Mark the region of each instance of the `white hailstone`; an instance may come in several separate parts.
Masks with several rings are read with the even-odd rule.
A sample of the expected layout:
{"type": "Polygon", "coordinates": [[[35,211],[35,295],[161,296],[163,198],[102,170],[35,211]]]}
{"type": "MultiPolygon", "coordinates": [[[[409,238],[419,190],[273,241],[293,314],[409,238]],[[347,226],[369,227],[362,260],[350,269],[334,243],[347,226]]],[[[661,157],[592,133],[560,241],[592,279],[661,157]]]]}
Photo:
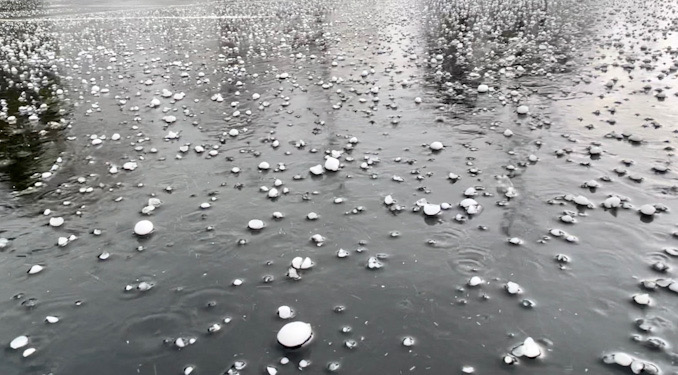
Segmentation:
{"type": "Polygon", "coordinates": [[[110,175],[111,174],[115,174],[118,173],[118,168],[114,165],[113,164],[109,170],[110,175]]]}
{"type": "Polygon", "coordinates": [[[307,219],[310,220],[316,220],[320,217],[319,216],[318,214],[314,212],[311,212],[307,214],[307,219]]]}
{"type": "Polygon", "coordinates": [[[34,348],[27,348],[29,349],[24,350],[22,354],[22,355],[24,358],[28,357],[36,352],[36,349],[34,348]]]}
{"type": "Polygon", "coordinates": [[[403,339],[402,343],[405,347],[409,347],[413,346],[415,341],[414,338],[408,336],[403,339]]]}
{"type": "Polygon", "coordinates": [[[260,94],[256,93],[255,92],[252,96],[253,101],[254,100],[258,100],[261,96],[260,94]]]}
{"type": "Polygon", "coordinates": [[[635,294],[632,298],[635,303],[642,306],[646,306],[650,304],[651,300],[648,294],[635,294]]]}
{"type": "Polygon", "coordinates": [[[301,370],[309,366],[310,366],[311,362],[308,360],[304,360],[306,359],[299,361],[299,369],[301,370]]]}
{"type": "Polygon", "coordinates": [[[525,356],[525,357],[534,359],[542,355],[541,347],[529,336],[523,343],[514,349],[511,354],[517,357],[525,356]]]}
{"type": "Polygon", "coordinates": [[[203,209],[207,209],[211,207],[210,203],[206,202],[204,202],[200,204],[200,208],[203,209]]]}
{"type": "Polygon", "coordinates": [[[525,242],[523,240],[517,237],[513,237],[508,240],[508,241],[510,244],[517,245],[521,245],[525,242]]]}
{"type": "Polygon", "coordinates": [[[161,103],[160,100],[154,97],[149,104],[149,107],[154,108],[159,107],[161,103]]]}
{"type": "Polygon", "coordinates": [[[275,188],[271,188],[268,192],[268,194],[267,194],[269,198],[276,198],[280,196],[280,192],[275,188]]]}
{"type": "Polygon", "coordinates": [[[338,171],[340,164],[339,160],[333,157],[328,157],[325,162],[324,167],[326,170],[333,171],[338,171]]]}
{"type": "Polygon", "coordinates": [[[264,226],[264,222],[261,220],[257,219],[253,219],[248,222],[248,228],[254,230],[259,230],[263,228],[264,226]]]}
{"type": "Polygon", "coordinates": [[[368,260],[367,268],[370,269],[379,269],[383,267],[383,263],[382,263],[375,257],[370,257],[368,260]]]}
{"type": "Polygon", "coordinates": [[[311,240],[317,244],[322,244],[325,240],[325,239],[322,235],[318,234],[314,234],[313,236],[312,234],[311,240]]]}
{"type": "Polygon", "coordinates": [[[55,323],[59,322],[59,318],[55,316],[47,316],[45,319],[46,322],[51,324],[55,324],[55,323]]]}
{"type": "Polygon", "coordinates": [[[429,216],[433,216],[438,215],[441,211],[441,206],[436,204],[426,204],[424,207],[424,211],[425,215],[429,216]]]}
{"type": "Polygon", "coordinates": [[[195,367],[191,365],[187,366],[186,366],[183,371],[183,375],[188,375],[192,374],[195,369],[195,367]]]}
{"type": "Polygon", "coordinates": [[[516,112],[520,115],[524,115],[528,113],[529,111],[529,107],[525,105],[520,105],[522,106],[517,107],[516,112]]]}
{"type": "Polygon", "coordinates": [[[176,122],[177,118],[173,115],[163,116],[162,120],[168,124],[170,124],[176,122]]]}
{"type": "Polygon", "coordinates": [[[266,367],[266,371],[267,375],[277,375],[278,371],[275,367],[269,365],[269,366],[266,367]]]}
{"type": "Polygon", "coordinates": [[[475,371],[474,367],[470,366],[463,366],[462,369],[462,373],[467,374],[471,374],[475,372],[475,371]]]}
{"type": "Polygon", "coordinates": [[[270,169],[270,164],[268,162],[264,161],[262,161],[258,166],[259,169],[262,170],[266,170],[270,169]]]}
{"type": "Polygon", "coordinates": [[[67,245],[69,241],[67,237],[59,237],[57,241],[58,246],[62,247],[67,245]]]}
{"type": "Polygon", "coordinates": [[[459,179],[461,177],[454,173],[449,173],[447,178],[450,180],[455,181],[459,179]]]}
{"type": "Polygon", "coordinates": [[[464,191],[464,196],[469,197],[475,196],[477,195],[477,191],[474,187],[470,187],[464,191]]]}
{"type": "Polygon", "coordinates": [[[337,257],[340,258],[345,258],[349,256],[350,254],[347,250],[341,249],[340,248],[337,252],[337,257]]]}
{"type": "Polygon", "coordinates": [[[138,284],[137,287],[138,290],[143,292],[152,289],[153,286],[154,285],[145,281],[138,284]]]}
{"type": "Polygon", "coordinates": [[[194,151],[199,154],[204,152],[205,150],[205,148],[204,147],[200,145],[196,145],[194,148],[194,151]]]}
{"type": "Polygon", "coordinates": [[[177,101],[181,100],[185,97],[185,93],[184,92],[180,92],[173,95],[173,99],[177,101]]]}
{"type": "Polygon", "coordinates": [[[235,137],[239,135],[239,131],[236,129],[230,129],[228,133],[230,137],[235,137]]]}
{"type": "Polygon", "coordinates": [[[135,170],[138,166],[136,162],[127,162],[123,164],[123,169],[130,171],[131,171],[135,170]]]}
{"type": "Polygon", "coordinates": [[[34,265],[28,270],[28,274],[36,274],[40,272],[44,269],[44,267],[40,265],[34,265]]]}
{"type": "Polygon", "coordinates": [[[289,306],[283,305],[278,308],[277,313],[278,317],[282,319],[289,319],[293,317],[294,315],[294,311],[289,306]]]}
{"type": "Polygon", "coordinates": [[[480,84],[477,88],[477,92],[481,93],[485,93],[489,91],[489,86],[485,84],[480,84]]]}
{"type": "Polygon", "coordinates": [[[239,286],[243,284],[243,280],[241,279],[235,279],[234,281],[233,279],[232,285],[235,286],[239,286]]]}
{"type": "Polygon", "coordinates": [[[613,208],[617,208],[621,206],[621,200],[618,196],[613,196],[608,198],[602,203],[604,207],[609,209],[613,208]]]}
{"type": "Polygon", "coordinates": [[[278,219],[282,219],[284,216],[284,214],[280,212],[277,211],[272,214],[272,215],[273,218],[278,219]]]}
{"type": "Polygon", "coordinates": [[[505,288],[508,293],[512,295],[518,294],[522,292],[522,290],[518,284],[510,281],[506,283],[505,288]]]}
{"type": "Polygon", "coordinates": [[[422,98],[420,97],[415,97],[414,101],[416,105],[417,104],[421,104],[422,102],[422,98]]]}
{"type": "Polygon", "coordinates": [[[184,348],[187,344],[185,340],[182,338],[180,337],[176,339],[174,343],[176,347],[180,348],[184,348]]]}
{"type": "Polygon", "coordinates": [[[287,348],[297,348],[308,342],[312,338],[313,334],[311,324],[299,321],[295,321],[287,324],[281,328],[277,335],[277,339],[278,343],[287,348]]]}
{"type": "Polygon", "coordinates": [[[231,170],[231,171],[233,174],[237,174],[242,170],[238,167],[233,167],[231,170]]]}
{"type": "Polygon", "coordinates": [[[58,227],[64,224],[64,220],[63,217],[52,217],[54,218],[50,218],[49,223],[50,226],[54,227],[58,227]]]}
{"type": "Polygon", "coordinates": [[[384,199],[384,203],[387,205],[391,205],[395,203],[395,202],[394,198],[391,195],[387,195],[384,199]]]}
{"type": "Polygon", "coordinates": [[[104,251],[97,257],[101,260],[106,260],[110,258],[110,253],[106,251],[104,251]]]}
{"type": "Polygon", "coordinates": [[[532,162],[533,163],[537,162],[539,159],[536,155],[532,154],[531,153],[528,157],[528,161],[532,162]]]}
{"type": "Polygon", "coordinates": [[[144,236],[149,234],[153,231],[154,227],[152,222],[148,220],[142,220],[138,222],[137,222],[134,228],[135,235],[136,234],[140,236],[144,236]]]}
{"type": "Polygon", "coordinates": [[[308,269],[312,267],[314,265],[312,260],[308,257],[304,258],[300,257],[295,257],[292,262],[292,266],[296,269],[308,269]]]}
{"type": "Polygon", "coordinates": [[[319,164],[314,166],[309,169],[312,174],[315,175],[321,175],[324,173],[324,169],[322,165],[319,164]]]}
{"type": "Polygon", "coordinates": [[[467,285],[471,287],[475,287],[483,283],[483,280],[478,276],[474,276],[472,277],[471,277],[467,284],[467,285]]]}
{"type": "Polygon", "coordinates": [[[510,129],[506,129],[503,133],[504,136],[507,137],[511,137],[514,133],[510,129]]]}
{"type": "Polygon", "coordinates": [[[166,98],[172,97],[173,93],[167,89],[163,89],[161,95],[166,98]]]}
{"type": "Polygon", "coordinates": [[[575,221],[575,219],[570,215],[567,214],[560,216],[560,220],[565,223],[574,223],[575,221]]]}
{"type": "Polygon", "coordinates": [[[646,205],[641,206],[639,210],[640,213],[647,216],[651,216],[655,214],[656,213],[656,209],[655,206],[648,204],[644,204],[646,205]]]}
{"type": "Polygon", "coordinates": [[[17,337],[10,342],[10,348],[15,349],[15,350],[23,347],[27,345],[28,343],[28,337],[24,335],[17,337]]]}
{"type": "Polygon", "coordinates": [[[444,146],[441,142],[437,141],[433,141],[429,146],[430,149],[434,151],[438,151],[443,149],[444,147],[444,146]]]}
{"type": "Polygon", "coordinates": [[[615,363],[621,366],[627,367],[631,365],[633,361],[633,358],[629,355],[625,353],[621,352],[619,352],[614,354],[614,363],[615,363]]]}
{"type": "Polygon", "coordinates": [[[121,139],[121,135],[119,133],[115,133],[111,136],[111,140],[116,141],[120,140],[121,139]]]}
{"type": "Polygon", "coordinates": [[[585,197],[581,195],[579,195],[574,198],[574,202],[578,205],[585,206],[592,206],[591,202],[585,197]]]}
{"type": "Polygon", "coordinates": [[[8,239],[3,237],[4,238],[0,238],[0,249],[4,249],[9,244],[9,240],[8,239]]]}

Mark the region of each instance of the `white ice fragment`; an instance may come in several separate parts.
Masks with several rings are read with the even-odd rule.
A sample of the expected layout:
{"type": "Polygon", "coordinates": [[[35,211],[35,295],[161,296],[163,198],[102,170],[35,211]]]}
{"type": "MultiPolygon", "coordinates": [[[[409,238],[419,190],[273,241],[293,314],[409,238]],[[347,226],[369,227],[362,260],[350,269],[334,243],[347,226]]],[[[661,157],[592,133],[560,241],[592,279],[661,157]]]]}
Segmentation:
{"type": "Polygon", "coordinates": [[[478,276],[474,276],[472,277],[471,277],[467,284],[467,285],[471,287],[475,287],[483,283],[484,281],[478,276]]]}
{"type": "Polygon", "coordinates": [[[518,294],[522,292],[522,290],[518,284],[510,281],[506,283],[505,288],[508,293],[512,295],[518,294]]]}
{"type": "Polygon", "coordinates": [[[24,335],[22,335],[17,337],[10,342],[10,348],[15,349],[15,350],[23,347],[27,345],[28,343],[28,337],[24,335]]]}
{"type": "Polygon", "coordinates": [[[428,204],[424,205],[424,211],[425,215],[429,216],[433,216],[438,215],[441,211],[441,206],[436,204],[428,204]]]}
{"type": "Polygon", "coordinates": [[[289,319],[293,317],[294,316],[294,312],[292,308],[288,306],[284,305],[278,308],[277,313],[278,317],[282,319],[289,319]]]}
{"type": "Polygon", "coordinates": [[[632,298],[635,303],[642,306],[646,306],[650,304],[651,300],[648,294],[644,293],[642,294],[635,294],[632,298]]]}
{"type": "Polygon", "coordinates": [[[281,328],[277,335],[277,341],[283,346],[287,348],[298,348],[310,340],[313,334],[312,328],[309,323],[299,321],[295,321],[287,324],[281,328]]]}
{"type": "Polygon", "coordinates": [[[51,324],[55,324],[55,323],[59,322],[59,318],[55,316],[47,316],[45,319],[46,322],[51,324]]]}
{"type": "Polygon", "coordinates": [[[538,357],[542,354],[540,346],[529,336],[522,344],[513,349],[511,354],[517,357],[525,356],[525,357],[534,359],[538,357]]]}
{"type": "Polygon", "coordinates": [[[444,145],[439,141],[433,141],[429,146],[430,149],[434,151],[439,151],[443,149],[444,147],[444,145]]]}
{"type": "Polygon", "coordinates": [[[312,174],[315,175],[321,175],[324,173],[324,169],[322,165],[319,164],[314,166],[309,169],[312,174]]]}
{"type": "Polygon", "coordinates": [[[153,223],[151,221],[147,220],[142,220],[138,222],[137,222],[134,228],[135,235],[136,234],[140,236],[144,236],[149,234],[153,231],[154,227],[153,223]]]}
{"type": "Polygon", "coordinates": [[[44,267],[40,265],[34,265],[28,270],[28,274],[36,274],[40,272],[44,269],[44,267]]]}
{"type": "Polygon", "coordinates": [[[328,157],[325,162],[324,167],[326,170],[333,171],[338,171],[340,164],[339,160],[333,157],[328,157]]]}
{"type": "Polygon", "coordinates": [[[263,228],[264,226],[264,222],[261,220],[257,219],[253,219],[248,222],[248,228],[254,230],[259,230],[263,228]]]}
{"type": "Polygon", "coordinates": [[[650,204],[645,204],[639,208],[639,212],[642,214],[647,216],[651,216],[655,214],[656,212],[656,207],[650,204]]]}

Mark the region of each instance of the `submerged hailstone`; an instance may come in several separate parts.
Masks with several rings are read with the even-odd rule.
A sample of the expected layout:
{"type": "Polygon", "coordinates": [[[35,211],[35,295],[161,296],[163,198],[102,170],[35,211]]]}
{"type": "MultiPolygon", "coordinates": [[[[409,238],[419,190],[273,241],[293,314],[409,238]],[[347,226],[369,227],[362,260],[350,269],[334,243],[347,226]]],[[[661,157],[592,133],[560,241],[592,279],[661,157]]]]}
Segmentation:
{"type": "Polygon", "coordinates": [[[313,335],[312,326],[308,323],[300,321],[296,321],[287,324],[281,328],[277,335],[277,341],[284,347],[292,349],[300,347],[309,341],[313,335]]]}

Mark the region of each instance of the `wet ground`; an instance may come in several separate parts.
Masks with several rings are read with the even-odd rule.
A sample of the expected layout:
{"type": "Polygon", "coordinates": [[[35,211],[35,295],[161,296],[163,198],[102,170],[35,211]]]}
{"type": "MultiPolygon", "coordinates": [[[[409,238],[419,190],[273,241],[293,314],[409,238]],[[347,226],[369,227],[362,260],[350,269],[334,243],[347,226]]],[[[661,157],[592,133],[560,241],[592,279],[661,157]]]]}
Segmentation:
{"type": "Polygon", "coordinates": [[[678,282],[674,283],[678,243],[676,171],[672,167],[676,137],[677,3],[670,1],[525,1],[352,0],[250,1],[124,1],[103,5],[83,1],[0,1],[0,271],[0,339],[6,343],[0,359],[1,374],[280,374],[333,372],[349,374],[571,374],[678,373],[678,282]],[[299,349],[286,349],[275,340],[279,329],[294,319],[312,324],[313,338],[299,349]],[[135,225],[143,219],[153,222],[152,234],[135,235],[135,225]],[[292,307],[294,317],[286,321],[276,314],[280,306],[292,307]],[[295,257],[311,258],[312,268],[300,267],[295,257]],[[263,221],[263,229],[247,228],[253,218],[263,221]]]}

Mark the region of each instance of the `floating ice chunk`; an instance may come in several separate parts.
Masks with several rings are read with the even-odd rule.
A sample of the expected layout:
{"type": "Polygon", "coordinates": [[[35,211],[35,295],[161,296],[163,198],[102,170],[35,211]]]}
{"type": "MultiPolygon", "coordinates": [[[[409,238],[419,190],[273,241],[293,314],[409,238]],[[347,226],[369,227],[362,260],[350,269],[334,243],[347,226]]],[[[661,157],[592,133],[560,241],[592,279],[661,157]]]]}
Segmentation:
{"type": "Polygon", "coordinates": [[[258,166],[259,169],[262,170],[266,170],[270,169],[270,164],[268,162],[264,161],[262,161],[258,166]]]}
{"type": "Polygon", "coordinates": [[[639,212],[643,215],[647,216],[651,216],[655,214],[657,210],[656,210],[655,206],[649,204],[645,204],[639,208],[639,212]]]}
{"type": "Polygon", "coordinates": [[[509,281],[509,282],[506,283],[505,288],[508,293],[512,295],[522,293],[522,291],[521,287],[517,283],[509,281]]]}
{"type": "Polygon", "coordinates": [[[471,287],[475,287],[482,284],[484,282],[483,279],[478,276],[472,276],[467,283],[467,285],[471,287]]]}
{"type": "Polygon", "coordinates": [[[49,225],[53,227],[58,227],[64,224],[64,220],[63,217],[52,217],[54,218],[50,218],[49,225]]]}
{"type": "Polygon", "coordinates": [[[151,221],[147,220],[142,220],[138,222],[137,222],[134,228],[135,235],[136,234],[140,236],[144,236],[149,234],[153,231],[154,227],[153,223],[151,221]]]}
{"type": "Polygon", "coordinates": [[[328,157],[325,162],[324,167],[326,170],[333,171],[338,171],[340,164],[339,160],[333,157],[328,157]]]}
{"type": "Polygon", "coordinates": [[[441,206],[436,204],[428,204],[424,205],[424,211],[425,215],[430,216],[434,216],[438,215],[441,211],[441,206]]]}
{"type": "Polygon", "coordinates": [[[51,324],[55,324],[55,323],[59,322],[60,319],[58,317],[54,316],[47,316],[45,319],[46,322],[51,324]]]}
{"type": "Polygon", "coordinates": [[[259,230],[263,228],[264,226],[264,222],[261,220],[257,219],[253,219],[248,222],[248,228],[254,230],[259,230]]]}
{"type": "Polygon", "coordinates": [[[403,338],[402,344],[406,347],[410,347],[414,345],[415,341],[413,337],[408,337],[410,336],[403,338]]]}
{"type": "Polygon", "coordinates": [[[520,115],[526,115],[529,111],[529,107],[525,105],[520,105],[522,106],[517,107],[516,112],[520,115]]]}
{"type": "Polygon", "coordinates": [[[28,357],[36,352],[36,349],[34,348],[27,348],[27,349],[23,351],[22,355],[24,358],[28,357]]]}
{"type": "Polygon", "coordinates": [[[430,149],[434,151],[439,151],[443,149],[444,147],[444,146],[441,142],[437,141],[433,141],[429,146],[430,149]]]}
{"type": "Polygon", "coordinates": [[[28,274],[36,274],[40,272],[44,269],[44,267],[40,265],[34,265],[28,270],[28,274]]]}
{"type": "Polygon", "coordinates": [[[290,318],[294,317],[294,313],[293,309],[288,306],[284,305],[278,308],[277,313],[278,317],[282,319],[290,319],[290,318]]]}
{"type": "Polygon", "coordinates": [[[195,366],[189,365],[185,367],[183,371],[183,375],[190,375],[194,372],[195,368],[195,366]]]}
{"type": "Polygon", "coordinates": [[[324,169],[322,165],[319,164],[314,166],[309,169],[312,174],[315,175],[321,175],[324,173],[324,169]]]}
{"type": "Polygon", "coordinates": [[[13,339],[10,343],[10,348],[15,349],[19,349],[27,345],[28,343],[28,337],[24,335],[22,335],[13,339]]]}
{"type": "Polygon", "coordinates": [[[650,304],[651,300],[649,295],[645,293],[641,294],[635,294],[632,298],[635,303],[642,306],[646,306],[650,304]]]}
{"type": "Polygon", "coordinates": [[[367,268],[370,269],[379,269],[383,267],[383,263],[378,260],[378,258],[374,257],[370,257],[368,260],[367,268]]]}
{"type": "Polygon", "coordinates": [[[299,321],[295,321],[287,324],[281,328],[277,335],[277,339],[278,343],[287,348],[293,349],[300,347],[309,341],[313,335],[312,326],[308,323],[299,321]]]}
{"type": "Polygon", "coordinates": [[[511,354],[517,357],[525,356],[525,357],[534,359],[542,355],[541,347],[529,336],[523,343],[512,350],[511,354]]]}
{"type": "Polygon", "coordinates": [[[604,201],[603,204],[604,207],[609,209],[616,208],[620,207],[622,202],[620,198],[616,196],[611,196],[604,201]]]}

